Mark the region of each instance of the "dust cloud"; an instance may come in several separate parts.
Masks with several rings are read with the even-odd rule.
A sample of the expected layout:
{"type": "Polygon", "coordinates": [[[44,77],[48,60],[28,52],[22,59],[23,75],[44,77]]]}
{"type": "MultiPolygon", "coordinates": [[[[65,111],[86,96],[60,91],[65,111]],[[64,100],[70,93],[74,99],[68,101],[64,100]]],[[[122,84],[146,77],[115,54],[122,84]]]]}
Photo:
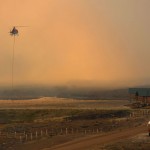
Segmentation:
{"type": "Polygon", "coordinates": [[[149,28],[150,24],[150,20],[149,16],[150,12],[149,8],[150,4],[150,0],[128,0],[124,1],[116,0],[93,0],[62,0],[43,0],[45,1],[37,0],[20,0],[1,0],[0,11],[1,20],[0,29],[0,36],[1,40],[0,49],[0,85],[9,85],[11,82],[11,63],[12,55],[13,37],[10,36],[8,32],[13,26],[24,25],[30,27],[24,28],[18,28],[19,32],[19,36],[16,37],[15,54],[14,81],[15,85],[24,84],[68,84],[74,82],[79,83],[84,82],[94,84],[117,86],[130,86],[142,84],[149,84],[149,78],[150,74],[149,65],[150,47],[149,42],[150,36],[150,32],[149,28]]]}

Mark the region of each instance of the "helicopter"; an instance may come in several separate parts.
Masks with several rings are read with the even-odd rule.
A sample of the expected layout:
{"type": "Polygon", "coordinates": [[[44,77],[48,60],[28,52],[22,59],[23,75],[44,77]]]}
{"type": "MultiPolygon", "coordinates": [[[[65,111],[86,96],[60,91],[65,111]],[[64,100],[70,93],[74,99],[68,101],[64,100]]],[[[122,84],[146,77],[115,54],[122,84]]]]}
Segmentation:
{"type": "Polygon", "coordinates": [[[28,26],[15,26],[12,28],[12,30],[10,30],[10,32],[9,31],[10,35],[15,36],[18,35],[19,32],[18,29],[17,29],[18,27],[28,27],[28,26]],[[17,27],[17,28],[16,28],[17,27]]]}
{"type": "Polygon", "coordinates": [[[13,27],[12,31],[11,29],[10,31],[10,35],[14,36],[18,35],[18,29],[17,31],[16,27],[13,27]]]}

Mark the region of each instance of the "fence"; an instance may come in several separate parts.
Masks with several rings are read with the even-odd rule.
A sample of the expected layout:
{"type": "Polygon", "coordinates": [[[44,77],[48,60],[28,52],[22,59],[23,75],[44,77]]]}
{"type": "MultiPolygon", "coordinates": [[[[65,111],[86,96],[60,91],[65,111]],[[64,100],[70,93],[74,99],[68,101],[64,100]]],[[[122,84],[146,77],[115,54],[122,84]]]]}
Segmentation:
{"type": "Polygon", "coordinates": [[[102,130],[98,128],[90,129],[80,129],[74,128],[76,129],[72,128],[62,128],[60,129],[49,129],[39,130],[31,132],[25,132],[27,131],[21,132],[5,132],[0,131],[0,137],[3,138],[14,139],[19,142],[26,142],[36,140],[38,140],[45,137],[50,137],[59,135],[63,135],[63,136],[79,134],[85,135],[90,134],[97,134],[102,132],[102,130]]]}
{"type": "MultiPolygon", "coordinates": [[[[98,134],[102,133],[103,131],[103,129],[98,127],[99,128],[89,128],[91,129],[84,128],[86,129],[80,128],[54,128],[56,129],[52,128],[47,128],[43,127],[42,129],[40,128],[35,129],[31,131],[24,131],[18,132],[16,131],[12,132],[0,131],[0,138],[7,138],[16,140],[18,142],[27,142],[35,140],[38,140],[45,137],[46,138],[60,135],[64,136],[71,135],[79,134],[83,135],[98,134]]],[[[146,109],[142,109],[144,110],[135,110],[125,119],[132,118],[130,119],[137,117],[145,116],[149,116],[150,114],[150,110],[146,109]]],[[[113,123],[109,126],[116,128],[116,124],[114,123],[113,123]]],[[[115,123],[115,119],[111,121],[114,121],[115,123]]]]}
{"type": "Polygon", "coordinates": [[[134,110],[130,115],[130,117],[135,117],[148,116],[150,115],[150,110],[148,109],[140,109],[138,110],[134,110]]]}

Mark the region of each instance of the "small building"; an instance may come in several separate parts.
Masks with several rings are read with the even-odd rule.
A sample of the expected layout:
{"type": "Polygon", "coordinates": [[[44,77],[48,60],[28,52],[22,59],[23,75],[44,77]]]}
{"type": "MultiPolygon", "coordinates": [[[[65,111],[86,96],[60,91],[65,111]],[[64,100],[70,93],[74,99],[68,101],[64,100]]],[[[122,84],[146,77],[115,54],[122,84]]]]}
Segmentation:
{"type": "Polygon", "coordinates": [[[129,92],[130,100],[133,101],[134,101],[141,104],[146,105],[150,105],[150,88],[129,88],[129,92]]]}

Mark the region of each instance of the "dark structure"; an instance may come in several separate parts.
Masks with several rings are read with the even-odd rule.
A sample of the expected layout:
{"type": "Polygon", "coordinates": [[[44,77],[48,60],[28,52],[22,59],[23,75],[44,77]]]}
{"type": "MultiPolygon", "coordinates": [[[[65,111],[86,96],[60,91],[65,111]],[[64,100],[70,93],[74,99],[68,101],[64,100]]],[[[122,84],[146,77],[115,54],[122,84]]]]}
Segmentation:
{"type": "Polygon", "coordinates": [[[133,101],[134,101],[143,105],[150,105],[150,88],[129,88],[129,92],[130,100],[133,101]]]}

